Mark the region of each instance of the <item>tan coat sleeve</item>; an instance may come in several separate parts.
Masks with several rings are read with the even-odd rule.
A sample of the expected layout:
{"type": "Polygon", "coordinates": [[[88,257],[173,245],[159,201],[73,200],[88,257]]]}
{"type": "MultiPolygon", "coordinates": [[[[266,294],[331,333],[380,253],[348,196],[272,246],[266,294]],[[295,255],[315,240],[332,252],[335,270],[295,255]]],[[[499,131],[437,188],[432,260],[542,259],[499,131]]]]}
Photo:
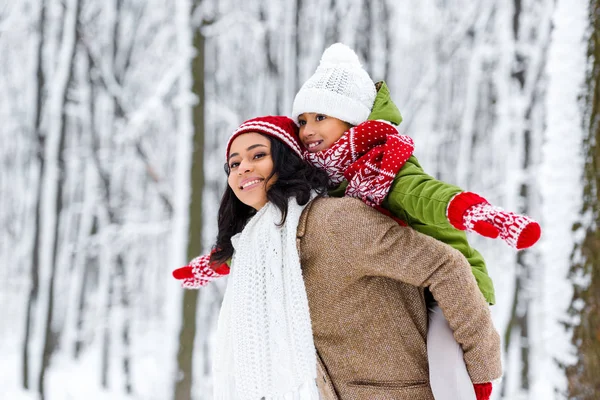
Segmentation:
{"type": "Polygon", "coordinates": [[[347,268],[352,268],[358,274],[366,276],[383,276],[416,286],[429,288],[444,314],[454,332],[455,339],[463,348],[466,366],[473,383],[489,382],[500,377],[502,373],[500,339],[493,325],[489,308],[477,285],[468,262],[461,253],[447,245],[432,238],[419,233],[408,227],[401,227],[391,219],[355,199],[348,198],[341,202],[336,212],[322,217],[326,220],[334,251],[346,254],[347,268]]]}

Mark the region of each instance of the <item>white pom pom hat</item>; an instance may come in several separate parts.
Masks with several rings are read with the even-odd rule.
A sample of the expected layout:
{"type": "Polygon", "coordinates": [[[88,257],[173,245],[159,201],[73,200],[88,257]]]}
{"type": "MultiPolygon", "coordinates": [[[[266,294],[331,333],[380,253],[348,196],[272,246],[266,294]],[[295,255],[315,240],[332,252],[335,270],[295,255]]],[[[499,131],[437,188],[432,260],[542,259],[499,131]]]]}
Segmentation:
{"type": "Polygon", "coordinates": [[[363,68],[355,52],[347,46],[341,43],[335,43],[326,49],[323,54],[319,65],[314,74],[304,83],[294,99],[292,110],[292,117],[297,124],[299,115],[305,113],[316,113],[328,115],[354,125],[366,121],[371,112],[376,95],[375,85],[367,72],[363,68]]]}

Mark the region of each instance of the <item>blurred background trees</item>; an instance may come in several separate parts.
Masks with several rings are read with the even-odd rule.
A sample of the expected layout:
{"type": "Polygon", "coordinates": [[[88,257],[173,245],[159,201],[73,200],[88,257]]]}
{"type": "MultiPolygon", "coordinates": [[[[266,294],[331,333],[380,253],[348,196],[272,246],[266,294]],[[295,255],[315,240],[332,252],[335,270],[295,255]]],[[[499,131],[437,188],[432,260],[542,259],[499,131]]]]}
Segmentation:
{"type": "Polygon", "coordinates": [[[415,138],[416,153],[426,170],[437,177],[485,195],[495,204],[530,214],[542,223],[544,237],[533,249],[517,253],[498,241],[470,238],[485,257],[496,286],[498,303],[491,309],[505,348],[505,378],[495,387],[495,399],[596,398],[600,371],[598,301],[599,253],[597,82],[598,1],[592,0],[437,1],[339,0],[237,0],[27,0],[0,3],[0,315],[4,323],[0,325],[0,388],[10,398],[211,399],[210,361],[214,329],[225,282],[217,282],[199,291],[182,291],[169,273],[209,248],[216,235],[216,212],[226,180],[222,170],[225,142],[231,131],[247,118],[268,114],[289,114],[296,91],[315,69],[323,49],[338,40],[354,48],[375,81],[385,79],[404,118],[399,130],[415,138]]]}

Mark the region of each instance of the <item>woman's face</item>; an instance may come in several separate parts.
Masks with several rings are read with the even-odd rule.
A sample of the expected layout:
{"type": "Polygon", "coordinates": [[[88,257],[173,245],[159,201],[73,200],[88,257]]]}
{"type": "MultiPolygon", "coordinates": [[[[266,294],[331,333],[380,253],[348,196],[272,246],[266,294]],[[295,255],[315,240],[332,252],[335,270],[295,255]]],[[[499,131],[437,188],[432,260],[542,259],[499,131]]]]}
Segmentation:
{"type": "Polygon", "coordinates": [[[271,154],[271,144],[268,138],[258,133],[251,132],[242,134],[235,138],[231,144],[228,162],[230,172],[228,178],[228,183],[238,199],[243,203],[257,210],[261,209],[267,202],[267,191],[276,180],[276,175],[267,180],[273,171],[274,166],[271,154]]]}

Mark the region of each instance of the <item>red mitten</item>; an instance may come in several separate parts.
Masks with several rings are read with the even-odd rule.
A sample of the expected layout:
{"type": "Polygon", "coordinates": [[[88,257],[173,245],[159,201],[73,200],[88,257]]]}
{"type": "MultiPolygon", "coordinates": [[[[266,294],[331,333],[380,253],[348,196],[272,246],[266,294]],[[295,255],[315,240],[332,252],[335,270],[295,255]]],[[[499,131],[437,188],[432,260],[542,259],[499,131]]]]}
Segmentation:
{"type": "Polygon", "coordinates": [[[448,220],[456,229],[476,232],[483,236],[493,238],[500,237],[513,248],[522,249],[530,247],[538,241],[541,235],[541,229],[539,224],[529,217],[513,213],[491,205],[488,201],[472,192],[462,192],[453,197],[449,203],[447,211],[448,220]]]}
{"type": "Polygon", "coordinates": [[[476,397],[477,400],[489,400],[492,392],[492,384],[493,383],[489,382],[488,383],[476,384],[474,384],[474,386],[476,397]]]}
{"type": "Polygon", "coordinates": [[[214,280],[229,274],[229,266],[224,263],[218,266],[210,265],[209,266],[210,254],[206,254],[195,258],[187,265],[173,271],[173,277],[178,280],[183,280],[182,287],[190,289],[194,289],[202,287],[214,280]]]}

